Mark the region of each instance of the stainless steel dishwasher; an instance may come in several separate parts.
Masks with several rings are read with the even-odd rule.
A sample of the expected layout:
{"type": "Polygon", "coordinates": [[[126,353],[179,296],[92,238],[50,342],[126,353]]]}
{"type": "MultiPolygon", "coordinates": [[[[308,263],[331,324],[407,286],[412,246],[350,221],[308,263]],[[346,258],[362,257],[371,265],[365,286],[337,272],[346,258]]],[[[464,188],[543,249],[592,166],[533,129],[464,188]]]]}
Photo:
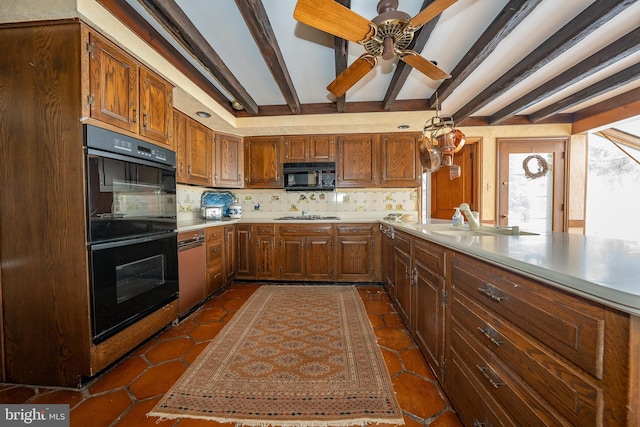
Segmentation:
{"type": "Polygon", "coordinates": [[[190,312],[196,305],[204,300],[206,283],[205,264],[204,234],[202,230],[190,231],[178,233],[178,261],[179,283],[179,316],[181,317],[190,312]]]}

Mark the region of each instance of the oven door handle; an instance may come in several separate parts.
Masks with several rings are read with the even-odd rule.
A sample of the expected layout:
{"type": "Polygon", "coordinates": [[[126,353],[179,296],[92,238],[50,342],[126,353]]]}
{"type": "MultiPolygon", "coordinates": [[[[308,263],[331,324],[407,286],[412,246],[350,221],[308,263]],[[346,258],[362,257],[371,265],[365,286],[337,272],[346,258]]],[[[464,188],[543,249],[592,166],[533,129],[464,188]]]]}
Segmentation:
{"type": "Polygon", "coordinates": [[[138,237],[133,239],[119,240],[114,242],[110,242],[94,244],[90,244],[91,250],[99,250],[131,245],[133,244],[142,243],[165,239],[177,236],[177,231],[175,232],[171,232],[138,237]]]}

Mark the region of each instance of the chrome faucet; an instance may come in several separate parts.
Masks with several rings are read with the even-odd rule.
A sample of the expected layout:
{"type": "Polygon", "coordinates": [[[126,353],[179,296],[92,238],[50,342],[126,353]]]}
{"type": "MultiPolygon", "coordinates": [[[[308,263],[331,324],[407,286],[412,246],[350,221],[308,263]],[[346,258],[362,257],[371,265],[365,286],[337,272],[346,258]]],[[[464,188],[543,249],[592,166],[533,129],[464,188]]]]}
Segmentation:
{"type": "Polygon", "coordinates": [[[469,225],[470,230],[479,230],[480,226],[479,216],[478,212],[471,212],[469,204],[463,203],[459,205],[459,209],[465,216],[469,225]]]}

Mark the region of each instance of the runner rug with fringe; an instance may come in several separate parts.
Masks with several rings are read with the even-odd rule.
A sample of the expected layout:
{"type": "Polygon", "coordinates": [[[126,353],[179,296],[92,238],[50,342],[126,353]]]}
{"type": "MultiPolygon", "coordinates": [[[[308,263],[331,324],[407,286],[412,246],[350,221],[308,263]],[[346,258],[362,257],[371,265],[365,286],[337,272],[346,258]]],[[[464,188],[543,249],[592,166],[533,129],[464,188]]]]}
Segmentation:
{"type": "Polygon", "coordinates": [[[390,378],[363,303],[354,286],[296,286],[264,285],[254,293],[148,415],[169,419],[192,418],[252,426],[347,426],[371,423],[404,424],[402,413],[393,390],[390,378]]]}

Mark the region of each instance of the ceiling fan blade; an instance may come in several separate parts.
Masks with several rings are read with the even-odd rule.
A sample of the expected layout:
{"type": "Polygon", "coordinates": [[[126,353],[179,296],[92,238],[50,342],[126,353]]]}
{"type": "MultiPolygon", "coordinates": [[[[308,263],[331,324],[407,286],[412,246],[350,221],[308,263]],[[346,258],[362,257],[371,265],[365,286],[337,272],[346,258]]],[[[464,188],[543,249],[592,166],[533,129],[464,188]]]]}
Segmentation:
{"type": "Polygon", "coordinates": [[[432,62],[413,51],[404,51],[400,53],[400,59],[427,76],[434,80],[438,80],[450,78],[451,75],[439,68],[432,62]]]}
{"type": "Polygon", "coordinates": [[[354,12],[350,9],[338,3],[334,0],[298,0],[294,12],[294,18],[298,21],[341,38],[356,42],[365,41],[369,40],[374,34],[371,21],[354,12]]]}
{"type": "Polygon", "coordinates": [[[376,65],[377,59],[371,55],[366,53],[361,56],[339,75],[338,75],[334,81],[327,86],[327,90],[328,90],[337,97],[341,97],[349,89],[359,81],[363,77],[376,65]]]}
{"type": "Polygon", "coordinates": [[[419,27],[425,24],[437,16],[450,6],[458,0],[435,0],[428,6],[419,13],[409,21],[408,25],[412,27],[419,27]]]}

